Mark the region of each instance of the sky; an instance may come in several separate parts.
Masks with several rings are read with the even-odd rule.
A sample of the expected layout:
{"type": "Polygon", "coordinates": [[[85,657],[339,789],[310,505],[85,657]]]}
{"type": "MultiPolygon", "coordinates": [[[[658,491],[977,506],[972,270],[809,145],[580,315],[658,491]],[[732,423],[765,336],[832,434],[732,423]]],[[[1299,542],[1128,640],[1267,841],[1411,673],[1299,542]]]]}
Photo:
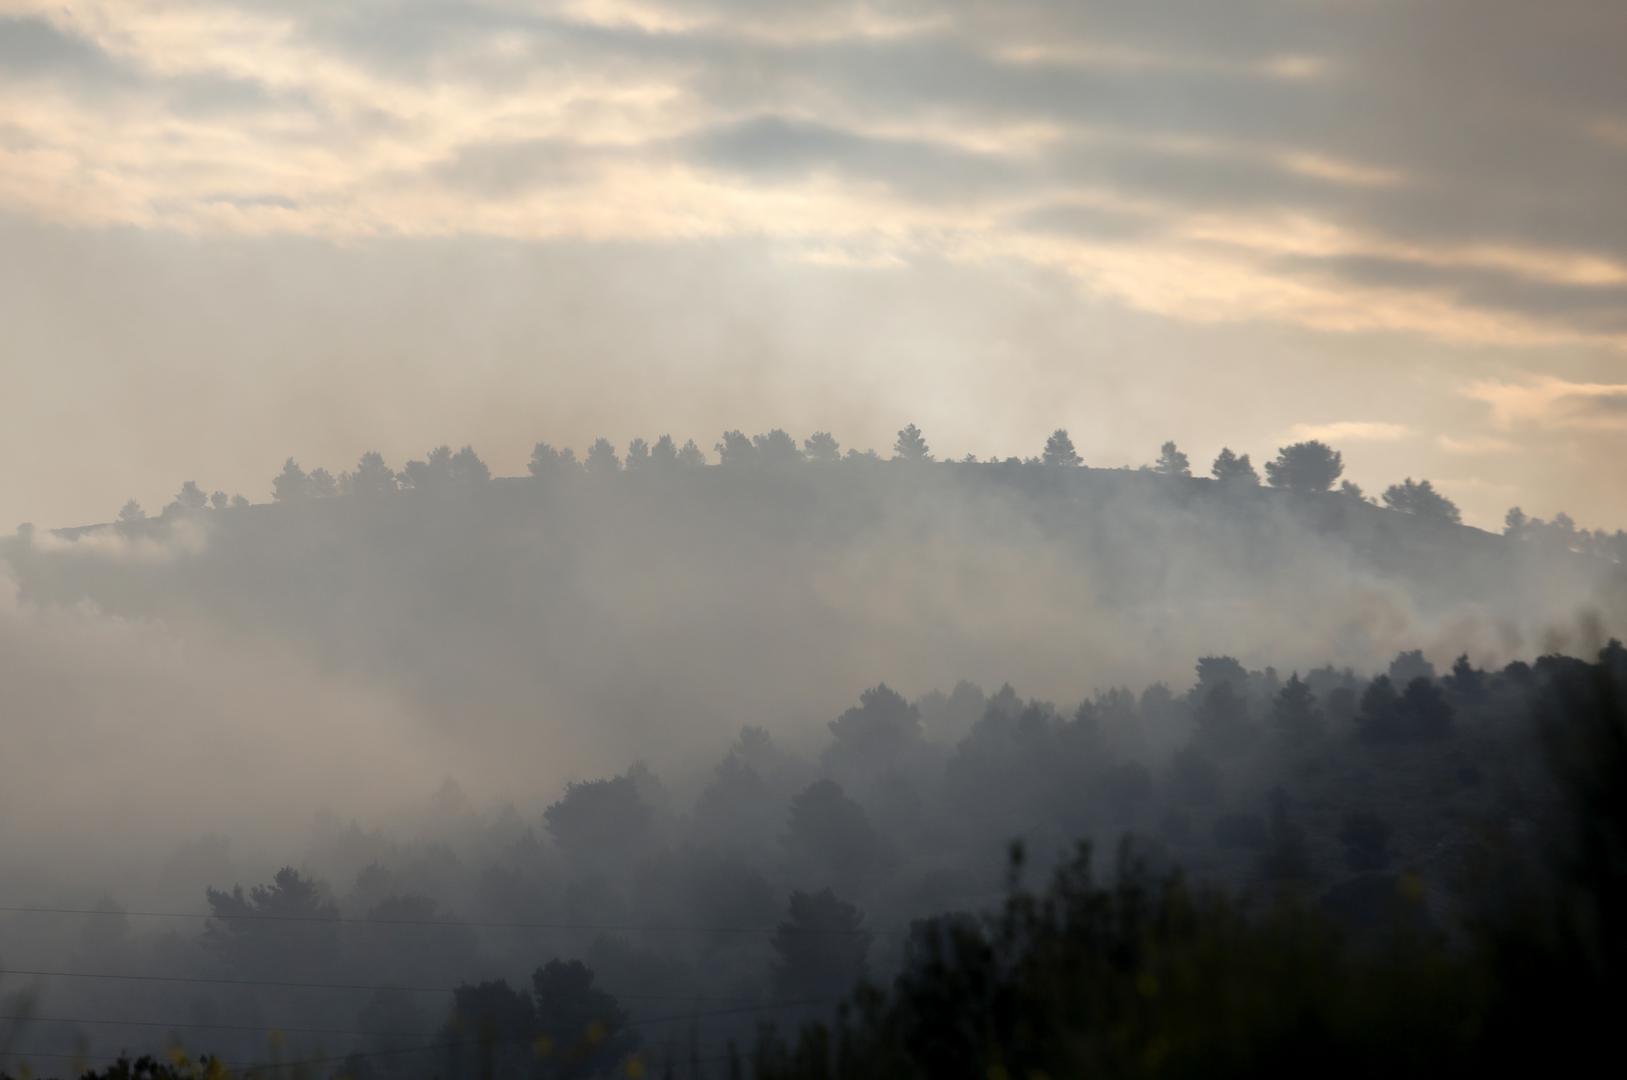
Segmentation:
{"type": "Polygon", "coordinates": [[[262,501],[285,457],[339,471],[373,448],[397,464],[440,443],[473,444],[499,475],[521,473],[532,445],[673,434],[710,447],[724,429],[832,431],[845,446],[887,448],[904,423],[919,423],[939,456],[1035,454],[1053,427],[1067,427],[1089,465],[1142,465],[1173,437],[1202,470],[1223,445],[1261,460],[1297,438],[1328,439],[1369,494],[1407,476],[1431,478],[1479,526],[1497,528],[1509,505],[1599,528],[1627,525],[1627,118],[1627,5],[1615,0],[1208,0],[796,3],[728,0],[49,2],[0,0],[0,447],[0,519],[55,527],[109,519],[130,496],[156,511],[186,479],[262,501]]]}

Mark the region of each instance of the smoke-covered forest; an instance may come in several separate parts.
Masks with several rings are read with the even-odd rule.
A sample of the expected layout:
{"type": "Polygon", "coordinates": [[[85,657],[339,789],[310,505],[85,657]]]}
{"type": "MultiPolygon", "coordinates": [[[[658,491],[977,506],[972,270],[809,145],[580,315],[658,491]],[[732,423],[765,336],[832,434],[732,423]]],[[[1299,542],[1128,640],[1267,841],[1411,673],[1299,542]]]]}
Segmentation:
{"type": "Polygon", "coordinates": [[[1544,1051],[1536,1034],[1583,1049],[1621,977],[1611,916],[1624,885],[1622,587],[1622,536],[1511,514],[1503,536],[1463,527],[1447,496],[1411,478],[1370,499],[1340,479],[1343,455],[1318,441],[1283,447],[1262,469],[1227,449],[1200,478],[1173,442],[1144,470],[1087,468],[1060,429],[1029,459],[941,462],[912,424],[889,454],[841,452],[832,436],[724,435],[711,455],[667,437],[575,454],[539,443],[527,477],[494,478],[474,450],[441,447],[395,471],[374,453],[340,475],[287,460],[264,501],[215,495],[190,480],[160,514],[127,504],[117,522],[7,539],[5,886],[0,922],[5,1068],[55,1076],[108,1066],[112,1075],[813,1077],[1464,1071],[1544,1051]]]}
{"type": "Polygon", "coordinates": [[[0,0],[0,1080],[1145,1080],[1546,1077],[1614,1070],[1627,956],[1627,0],[0,0]]]}

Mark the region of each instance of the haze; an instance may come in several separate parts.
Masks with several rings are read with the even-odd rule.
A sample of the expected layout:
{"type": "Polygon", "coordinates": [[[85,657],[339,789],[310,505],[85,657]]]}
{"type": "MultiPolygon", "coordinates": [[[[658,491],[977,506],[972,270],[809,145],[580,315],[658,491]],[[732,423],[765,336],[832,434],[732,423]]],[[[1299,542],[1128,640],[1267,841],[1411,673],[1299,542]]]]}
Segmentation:
{"type": "Polygon", "coordinates": [[[11,388],[0,441],[7,460],[37,463],[0,479],[0,513],[52,527],[106,519],[126,497],[155,503],[208,463],[207,483],[263,498],[267,471],[291,453],[342,463],[374,448],[399,462],[429,439],[477,443],[498,474],[520,473],[532,443],[747,426],[826,431],[885,450],[904,417],[920,423],[946,453],[1015,454],[1053,426],[1066,425],[1091,463],[1138,464],[1173,436],[1206,460],[1224,444],[1262,455],[1290,437],[1333,433],[1368,489],[1422,472],[1459,502],[1471,522],[1495,528],[1510,505],[1614,528],[1627,498],[1621,471],[1589,468],[1627,449],[1619,360],[1627,334],[1627,243],[1619,211],[1627,151],[1620,5],[1594,0],[1385,3],[1285,0],[985,4],[637,2],[66,4],[6,0],[0,20],[0,373],[11,388]]]}
{"type": "Polygon", "coordinates": [[[94,1080],[738,1078],[1545,1075],[1613,1048],[1627,953],[1627,563],[1627,5],[1613,0],[1062,0],[748,3],[729,0],[0,0],[0,927],[0,1075],[94,1080]]]}

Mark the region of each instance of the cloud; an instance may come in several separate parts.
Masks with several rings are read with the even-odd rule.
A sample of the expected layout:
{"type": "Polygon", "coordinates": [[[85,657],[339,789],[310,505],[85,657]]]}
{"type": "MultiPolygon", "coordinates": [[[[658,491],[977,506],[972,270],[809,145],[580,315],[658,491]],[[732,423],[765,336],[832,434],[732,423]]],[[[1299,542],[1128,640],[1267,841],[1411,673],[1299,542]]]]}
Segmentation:
{"type": "Polygon", "coordinates": [[[79,36],[61,30],[45,19],[30,17],[0,17],[0,79],[62,77],[86,87],[106,88],[133,82],[131,74],[120,64],[92,43],[79,36]]]}
{"type": "Polygon", "coordinates": [[[1477,380],[1467,386],[1462,393],[1489,406],[1493,422],[1501,428],[1538,427],[1613,430],[1627,430],[1627,384],[1572,382],[1548,375],[1519,381],[1477,380]]]}
{"type": "Polygon", "coordinates": [[[1627,349],[1627,220],[1615,212],[1627,144],[1610,136],[1627,110],[1627,83],[1611,43],[1627,35],[1627,8],[1576,0],[1533,6],[1518,0],[1444,0],[1425,9],[1288,0],[1240,0],[1223,15],[1196,0],[1137,5],[1095,2],[812,4],[792,8],[694,0],[578,0],[535,6],[438,0],[362,5],[185,2],[154,7],[90,0],[71,9],[29,0],[0,29],[0,124],[9,135],[0,153],[0,210],[76,224],[103,222],[194,232],[288,232],[339,239],[381,234],[613,240],[760,236],[795,251],[865,248],[894,264],[929,255],[1063,269],[1084,289],[1172,319],[1277,321],[1328,330],[1390,330],[1492,344],[1591,343],[1627,349]],[[219,192],[253,192],[255,205],[220,203],[219,192]]]}
{"type": "Polygon", "coordinates": [[[1299,423],[1288,429],[1287,438],[1298,441],[1317,440],[1328,442],[1394,442],[1408,437],[1410,433],[1407,427],[1395,423],[1376,421],[1355,421],[1351,420],[1317,424],[1299,423]]]}
{"type": "Polygon", "coordinates": [[[1443,450],[1449,453],[1459,455],[1477,455],[1510,453],[1517,449],[1517,445],[1506,439],[1493,436],[1481,436],[1457,437],[1443,434],[1436,437],[1436,443],[1443,450]]]}

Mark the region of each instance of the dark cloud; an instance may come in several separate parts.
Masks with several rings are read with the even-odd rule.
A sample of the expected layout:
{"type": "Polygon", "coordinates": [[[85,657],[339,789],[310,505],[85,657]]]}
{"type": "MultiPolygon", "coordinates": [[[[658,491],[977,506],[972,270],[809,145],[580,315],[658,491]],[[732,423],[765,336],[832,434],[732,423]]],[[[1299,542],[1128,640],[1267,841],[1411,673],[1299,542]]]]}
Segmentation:
{"type": "Polygon", "coordinates": [[[1106,209],[1077,203],[1059,202],[1045,205],[1026,212],[1016,217],[1012,225],[1022,230],[1115,241],[1147,238],[1159,232],[1162,225],[1149,214],[1106,209]]]}
{"type": "Polygon", "coordinates": [[[773,116],[765,116],[712,128],[682,140],[681,145],[693,159],[711,166],[769,180],[799,179],[811,174],[829,172],[881,183],[916,198],[944,198],[967,197],[992,190],[1004,191],[1032,184],[1032,178],[1008,160],[994,155],[968,152],[925,140],[870,137],[831,126],[773,116]]]}
{"type": "MultiPolygon", "coordinates": [[[[537,80],[606,85],[658,79],[678,102],[617,157],[683,160],[751,182],[776,184],[829,175],[938,205],[1033,198],[1032,211],[1006,216],[1024,230],[1121,238],[1146,235],[1147,221],[1080,209],[1079,190],[1162,206],[1170,224],[1193,212],[1263,219],[1292,214],[1352,232],[1368,247],[1437,246],[1444,257],[1428,267],[1349,260],[1278,267],[1330,281],[1425,289],[1470,305],[1593,332],[1620,333],[1624,318],[1620,291],[1482,271],[1452,257],[1458,249],[1497,246],[1571,252],[1627,263],[1627,216],[1617,212],[1627,180],[1627,141],[1598,134],[1627,116],[1627,75],[1619,51],[1627,36],[1627,5],[1614,0],[1438,0],[1416,3],[1345,0],[1144,0],[1046,0],[765,4],[743,0],[660,0],[655,7],[697,21],[684,30],[589,20],[497,3],[379,0],[344,5],[237,0],[237,7],[292,20],[295,39],[406,88],[447,83],[505,93],[537,80]],[[973,132],[1045,127],[1060,136],[1041,153],[976,153],[937,134],[960,125],[973,132]],[[894,20],[893,33],[861,32],[874,20],[894,20]]],[[[427,173],[431,181],[491,199],[591,178],[607,153],[564,138],[473,141],[427,173]]],[[[0,21],[0,67],[24,77],[50,77],[94,88],[151,80],[42,20],[0,21]]],[[[155,82],[174,110],[190,114],[275,107],[324,108],[241,77],[193,75],[155,82]]],[[[411,137],[414,115],[381,95],[376,114],[334,122],[357,137],[411,137]]]]}
{"type": "Polygon", "coordinates": [[[1579,332],[1614,334],[1627,332],[1627,286],[1558,282],[1482,266],[1452,266],[1392,257],[1368,256],[1334,256],[1330,257],[1285,257],[1274,260],[1273,267],[1284,274],[1309,276],[1334,283],[1438,295],[1466,307],[1561,323],[1579,332]]]}
{"type": "Polygon", "coordinates": [[[541,138],[469,144],[428,170],[429,177],[459,189],[487,196],[509,196],[540,188],[572,185],[591,177],[598,163],[616,152],[590,147],[568,139],[541,138]]]}
{"type": "Polygon", "coordinates": [[[0,78],[47,78],[68,80],[87,89],[104,89],[134,85],[137,80],[126,67],[84,38],[64,32],[45,20],[26,17],[0,17],[0,78]]]}
{"type": "Polygon", "coordinates": [[[1571,394],[1562,396],[1555,401],[1555,414],[1572,423],[1602,422],[1611,424],[1627,423],[1627,391],[1590,394],[1571,394]]]}

